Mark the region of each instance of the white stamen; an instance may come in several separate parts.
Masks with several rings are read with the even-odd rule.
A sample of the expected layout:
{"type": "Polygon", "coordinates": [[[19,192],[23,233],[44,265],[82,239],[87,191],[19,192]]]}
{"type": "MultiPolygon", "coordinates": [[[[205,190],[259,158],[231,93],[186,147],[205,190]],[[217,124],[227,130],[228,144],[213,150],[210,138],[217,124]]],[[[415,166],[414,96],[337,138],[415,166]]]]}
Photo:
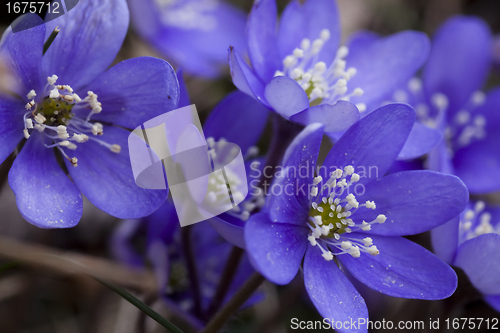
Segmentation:
{"type": "Polygon", "coordinates": [[[54,89],[50,91],[49,98],[53,98],[51,99],[58,98],[60,96],[59,91],[57,88],[54,88],[54,89]]]}
{"type": "Polygon", "coordinates": [[[34,119],[37,123],[41,125],[42,124],[46,121],[46,119],[43,115],[39,114],[36,114],[34,117],[34,119]]]}
{"type": "Polygon", "coordinates": [[[375,245],[368,247],[367,249],[368,253],[372,255],[378,255],[379,253],[379,251],[375,245]]]}
{"type": "Polygon", "coordinates": [[[472,103],[477,106],[481,105],[485,102],[486,98],[486,94],[482,91],[477,91],[473,93],[471,99],[472,103]]]}
{"type": "Polygon", "coordinates": [[[55,75],[51,75],[53,76],[47,78],[47,80],[48,84],[53,85],[55,84],[58,78],[58,76],[54,74],[55,75]]]}

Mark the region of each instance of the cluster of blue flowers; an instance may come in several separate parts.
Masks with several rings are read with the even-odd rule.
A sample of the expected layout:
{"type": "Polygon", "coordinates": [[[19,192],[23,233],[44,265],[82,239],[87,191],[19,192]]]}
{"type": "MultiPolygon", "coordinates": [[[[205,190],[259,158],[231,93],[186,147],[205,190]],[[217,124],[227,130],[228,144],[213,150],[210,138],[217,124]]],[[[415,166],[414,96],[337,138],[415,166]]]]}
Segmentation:
{"type": "MultiPolygon", "coordinates": [[[[457,287],[457,275],[450,265],[461,268],[491,307],[500,312],[500,210],[486,195],[500,190],[500,87],[482,91],[492,63],[493,37],[486,23],[475,17],[456,16],[443,23],[431,41],[423,32],[405,31],[384,37],[371,32],[359,32],[341,46],[339,13],[335,0],[291,0],[278,19],[276,0],[256,0],[249,15],[220,0],[107,0],[81,0],[71,12],[49,22],[14,34],[10,28],[2,35],[0,59],[13,73],[7,89],[0,93],[0,162],[4,161],[15,149],[18,153],[7,177],[21,214],[28,222],[42,228],[64,228],[76,226],[82,215],[82,195],[104,212],[125,220],[112,236],[112,252],[119,261],[140,268],[152,263],[162,298],[173,312],[201,330],[220,306],[226,302],[255,271],[278,286],[290,283],[300,271],[309,297],[321,316],[342,321],[369,317],[365,301],[353,285],[353,279],[381,293],[402,298],[437,300],[451,296],[457,287]],[[136,32],[164,57],[190,75],[216,79],[229,67],[233,83],[239,89],[225,97],[208,116],[203,131],[210,141],[226,140],[238,144],[245,156],[247,179],[232,174],[233,182],[248,182],[249,194],[237,208],[194,226],[181,228],[167,190],[144,190],[135,184],[127,148],[129,131],[155,116],[191,104],[182,75],[163,59],[148,57],[133,58],[112,65],[129,29],[129,14],[136,32]],[[431,231],[433,253],[404,237],[431,231]],[[274,130],[266,154],[255,148],[271,118],[274,130]],[[146,236],[143,252],[132,246],[134,238],[146,236]],[[60,30],[52,43],[47,42],[50,35],[60,30]]],[[[265,295],[256,292],[243,306],[252,306],[265,295]]],[[[32,13],[20,17],[26,24],[41,19],[32,13]]]]}

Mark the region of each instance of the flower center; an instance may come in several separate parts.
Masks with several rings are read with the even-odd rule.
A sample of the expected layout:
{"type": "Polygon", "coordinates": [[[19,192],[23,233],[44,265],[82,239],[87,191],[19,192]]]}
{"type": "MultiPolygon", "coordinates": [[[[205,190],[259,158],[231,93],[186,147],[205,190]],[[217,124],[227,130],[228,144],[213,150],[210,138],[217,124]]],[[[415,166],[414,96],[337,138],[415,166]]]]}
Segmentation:
{"type": "Polygon", "coordinates": [[[460,223],[459,231],[460,239],[460,243],[484,234],[492,233],[496,233],[500,235],[500,223],[496,223],[496,227],[491,224],[492,217],[489,212],[484,211],[485,207],[485,203],[482,201],[477,201],[473,209],[469,209],[461,216],[460,223]]]}
{"type": "Polygon", "coordinates": [[[212,13],[219,5],[218,0],[187,1],[175,0],[156,0],[156,3],[160,11],[160,18],[163,24],[189,30],[195,30],[211,31],[215,29],[218,23],[216,18],[212,13]]]}
{"type": "Polygon", "coordinates": [[[337,249],[335,255],[345,254],[348,253],[357,259],[362,251],[376,256],[379,252],[377,248],[370,237],[359,239],[347,236],[353,231],[360,230],[367,231],[371,230],[371,226],[376,223],[383,224],[386,220],[386,216],[381,214],[374,220],[370,222],[362,221],[362,223],[357,223],[350,217],[355,213],[358,208],[363,206],[369,209],[376,209],[376,204],[372,201],[367,201],[360,205],[353,193],[344,194],[345,190],[349,191],[349,186],[360,180],[360,176],[354,172],[354,167],[350,166],[346,166],[343,170],[337,169],[330,174],[330,179],[322,185],[322,193],[325,189],[330,195],[318,198],[318,186],[322,181],[322,176],[314,177],[313,184],[310,195],[318,200],[312,201],[307,225],[310,230],[308,237],[309,242],[314,246],[318,246],[322,252],[324,259],[328,261],[333,259],[334,255],[329,249],[333,246],[337,249]]]}
{"type": "MultiPolygon", "coordinates": [[[[351,97],[363,95],[363,91],[360,87],[355,89],[350,93],[348,93],[347,83],[356,73],[356,69],[352,67],[346,69],[346,63],[345,59],[349,51],[346,46],[341,46],[338,50],[335,58],[329,67],[322,61],[318,61],[319,54],[325,42],[329,40],[330,36],[330,30],[324,29],[320,32],[320,36],[312,42],[306,38],[302,40],[299,48],[294,49],[293,53],[285,57],[283,61],[283,70],[275,72],[275,76],[287,76],[298,82],[307,94],[311,107],[323,103],[332,104],[339,100],[349,101],[351,97]]],[[[361,112],[366,110],[366,106],[361,103],[356,105],[361,112]]]]}
{"type": "Polygon", "coordinates": [[[82,99],[77,95],[69,85],[55,85],[58,78],[55,74],[47,78],[47,84],[42,94],[43,98],[40,102],[34,102],[37,94],[33,89],[27,95],[27,99],[30,100],[25,106],[28,111],[23,115],[24,127],[23,133],[26,139],[29,139],[32,131],[36,130],[42,133],[52,141],[52,144],[44,144],[48,148],[52,148],[57,147],[64,157],[68,159],[75,168],[78,161],[76,157],[69,157],[63,148],[73,150],[77,148],[77,143],[83,143],[89,140],[94,140],[116,153],[121,152],[121,147],[116,144],[110,144],[84,133],[92,133],[92,136],[103,135],[103,128],[102,124],[96,122],[91,124],[90,120],[91,116],[102,111],[102,105],[97,99],[98,96],[91,91],[88,92],[86,98],[82,99]],[[75,116],[74,111],[80,109],[91,109],[85,120],[75,116]]]}

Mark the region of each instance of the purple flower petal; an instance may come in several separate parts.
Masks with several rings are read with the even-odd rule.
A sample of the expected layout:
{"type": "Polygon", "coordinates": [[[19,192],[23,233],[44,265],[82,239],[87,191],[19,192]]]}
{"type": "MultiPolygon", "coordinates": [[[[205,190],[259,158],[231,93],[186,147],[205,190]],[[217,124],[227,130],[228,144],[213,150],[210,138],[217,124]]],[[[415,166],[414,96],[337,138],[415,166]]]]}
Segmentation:
{"type": "Polygon", "coordinates": [[[327,104],[323,104],[311,107],[291,116],[290,120],[306,126],[313,123],[321,123],[325,125],[324,132],[337,132],[344,131],[357,121],[358,121],[360,116],[358,110],[354,104],[344,101],[337,101],[334,105],[327,104]]]}
{"type": "Polygon", "coordinates": [[[429,152],[427,159],[427,169],[448,174],[455,174],[455,171],[447,144],[445,141],[441,141],[440,143],[429,152]]]}
{"type": "Polygon", "coordinates": [[[230,142],[238,144],[244,156],[248,148],[256,144],[262,133],[267,122],[269,110],[253,98],[244,93],[239,91],[235,91],[224,98],[214,109],[208,117],[204,125],[204,133],[207,138],[212,136],[217,142],[221,137],[230,142]]]}
{"type": "MultiPolygon", "coordinates": [[[[334,319],[337,322],[358,322],[360,318],[368,319],[368,310],[363,298],[344,274],[337,266],[334,261],[327,261],[321,256],[321,252],[319,248],[310,246],[309,244],[304,261],[304,283],[311,300],[322,317],[334,319]]],[[[337,332],[367,332],[367,327],[354,327],[345,327],[337,332]]]]}
{"type": "Polygon", "coordinates": [[[424,88],[428,98],[437,92],[445,94],[449,100],[449,118],[467,102],[473,92],[481,88],[488,72],[491,59],[492,37],[487,24],[480,19],[472,17],[458,16],[450,19],[441,26],[433,39],[432,50],[423,72],[424,88]]]}
{"type": "Polygon", "coordinates": [[[363,203],[368,200],[376,202],[376,209],[361,208],[353,215],[353,219],[361,221],[372,221],[380,214],[385,214],[387,218],[386,223],[373,225],[370,234],[390,236],[400,236],[421,233],[443,224],[457,216],[465,209],[469,199],[469,195],[466,187],[458,177],[425,170],[426,171],[410,171],[392,174],[367,184],[364,189],[364,194],[356,197],[359,202],[363,203]]]}
{"type": "Polygon", "coordinates": [[[464,270],[473,285],[480,291],[485,294],[500,294],[500,250],[500,235],[492,233],[478,236],[461,244],[458,249],[454,264],[464,270]]]}
{"type": "Polygon", "coordinates": [[[147,223],[147,241],[149,245],[154,241],[158,239],[167,244],[173,244],[176,232],[180,229],[180,225],[179,221],[175,207],[172,201],[167,200],[160,208],[150,215],[144,218],[147,223]]]}
{"type": "Polygon", "coordinates": [[[422,123],[415,122],[409,136],[398,157],[398,159],[411,159],[419,157],[427,153],[433,149],[436,145],[440,143],[443,138],[441,134],[438,130],[431,128],[421,124],[422,123]]]}
{"type": "MultiPolygon", "coordinates": [[[[41,76],[41,69],[43,46],[45,38],[45,25],[41,24],[33,28],[13,33],[11,27],[8,28],[2,37],[2,43],[0,52],[0,56],[6,67],[12,70],[14,75],[9,78],[9,88],[24,99],[29,92],[33,89],[38,93],[42,94],[41,90],[45,83],[41,76]]],[[[37,15],[29,13],[22,16],[17,20],[29,21],[33,20],[41,23],[41,19],[37,15]]]]}
{"type": "Polygon", "coordinates": [[[467,146],[457,151],[453,159],[453,164],[455,168],[455,174],[461,178],[467,186],[470,192],[476,194],[482,194],[497,191],[500,187],[500,136],[497,132],[493,134],[490,134],[488,138],[484,140],[474,142],[467,146]]]}
{"type": "Polygon", "coordinates": [[[497,311],[500,312],[500,295],[490,295],[485,297],[485,301],[492,307],[497,311]]]}
{"type": "Polygon", "coordinates": [[[91,90],[99,96],[98,100],[102,103],[103,112],[93,115],[92,119],[111,123],[132,129],[153,118],[176,108],[179,100],[179,87],[176,75],[171,66],[163,60],[150,57],[141,57],[126,60],[116,65],[96,78],[84,91],[91,90]]]}
{"type": "Polygon", "coordinates": [[[351,102],[368,104],[385,96],[406,83],[424,63],[427,58],[429,52],[430,44],[426,35],[422,33],[413,31],[404,31],[376,41],[368,43],[368,47],[364,48],[356,48],[350,52],[346,60],[348,67],[353,67],[357,69],[357,73],[348,83],[349,89],[359,88],[363,89],[364,93],[361,97],[355,97],[351,98],[351,102]]]}
{"type": "Polygon", "coordinates": [[[291,54],[295,48],[299,47],[303,38],[307,38],[312,42],[320,37],[320,31],[327,28],[330,32],[330,39],[324,44],[322,49],[318,56],[318,61],[323,61],[329,65],[333,60],[339,46],[340,36],[340,23],[339,12],[335,1],[329,0],[307,0],[302,2],[296,0],[289,3],[282,15],[279,28],[278,39],[279,61],[283,60],[286,56],[291,54]]]}
{"type": "MultiPolygon", "coordinates": [[[[367,174],[374,168],[377,172],[376,177],[365,177],[360,179],[360,184],[366,183],[374,179],[384,175],[398,155],[407,139],[415,120],[415,112],[410,106],[403,104],[389,104],[378,109],[350,127],[334,146],[324,161],[323,165],[329,172],[331,167],[344,167],[351,164],[359,174],[363,168],[367,174]]],[[[323,179],[328,179],[330,175],[322,174],[323,179]]]]}
{"type": "Polygon", "coordinates": [[[0,119],[2,119],[2,125],[0,129],[0,164],[12,153],[23,137],[23,129],[24,127],[22,115],[25,110],[23,101],[18,99],[14,99],[10,97],[2,96],[0,99],[0,119]]]}
{"type": "Polygon", "coordinates": [[[275,0],[259,0],[254,2],[253,7],[248,19],[247,28],[248,51],[252,66],[260,78],[265,82],[267,82],[272,79],[276,70],[280,69],[280,59],[278,59],[276,44],[277,7],[275,0]]]}
{"type": "Polygon", "coordinates": [[[131,17],[131,24],[136,32],[140,34],[143,38],[150,41],[155,34],[160,28],[161,22],[161,17],[158,13],[158,5],[152,0],[128,0],[128,4],[131,17]]]}
{"type": "Polygon", "coordinates": [[[272,282],[281,285],[287,284],[294,278],[298,271],[307,246],[307,235],[308,231],[307,227],[301,227],[287,224],[277,223],[272,223],[269,219],[266,213],[258,213],[250,217],[245,226],[245,235],[246,248],[251,262],[255,269],[272,282]]]}
{"type": "Polygon", "coordinates": [[[431,230],[431,235],[432,247],[435,254],[442,260],[450,264],[454,261],[455,255],[457,250],[459,234],[460,217],[457,216],[446,223],[438,227],[431,230]]]}
{"type": "Polygon", "coordinates": [[[414,159],[416,160],[398,160],[393,163],[390,168],[387,172],[386,175],[390,174],[405,171],[421,170],[424,169],[423,165],[423,161],[419,159],[414,159]]]}
{"type": "Polygon", "coordinates": [[[148,190],[138,187],[135,183],[131,167],[127,145],[128,131],[112,126],[105,126],[103,135],[98,138],[109,144],[117,144],[121,146],[121,152],[117,154],[107,148],[92,140],[78,145],[76,151],[71,151],[71,155],[78,158],[78,166],[74,167],[67,161],[65,161],[72,179],[85,196],[97,207],[109,214],[119,218],[139,218],[149,215],[159,208],[168,195],[168,191],[162,190],[148,190]]]}
{"type": "Polygon", "coordinates": [[[278,76],[271,80],[265,87],[265,97],[271,108],[288,120],[293,115],[302,111],[309,107],[309,100],[307,94],[295,80],[284,76],[278,76]]]}
{"type": "Polygon", "coordinates": [[[15,160],[9,174],[9,184],[15,194],[18,208],[22,216],[30,223],[42,228],[66,228],[75,226],[79,221],[82,215],[83,205],[80,192],[59,166],[53,149],[46,148],[41,141],[46,138],[41,134],[35,131],[28,140],[15,160]]]}
{"type": "Polygon", "coordinates": [[[323,126],[318,123],[307,126],[293,141],[285,153],[283,165],[283,174],[277,175],[270,191],[269,203],[269,213],[271,221],[305,226],[308,220],[308,216],[310,193],[317,159],[323,135],[323,126]]]}
{"type": "Polygon", "coordinates": [[[73,89],[77,90],[90,82],[109,67],[115,58],[124,40],[129,25],[129,13],[126,1],[120,0],[101,1],[97,0],[90,0],[86,1],[80,1],[74,9],[46,24],[46,39],[57,25],[61,30],[43,58],[43,70],[45,77],[55,74],[59,77],[58,84],[70,84],[73,89]]]}
{"type": "MultiPolygon", "coordinates": [[[[447,298],[454,292],[457,286],[457,277],[452,268],[443,262],[430,252],[422,247],[402,237],[371,236],[374,245],[379,249],[380,253],[375,256],[362,252],[360,258],[355,258],[347,254],[336,256],[339,260],[355,278],[369,287],[384,294],[395,297],[434,300],[447,298]]],[[[351,237],[363,238],[364,236],[352,233],[351,237]]]]}
{"type": "Polygon", "coordinates": [[[193,17],[191,22],[183,17],[176,22],[172,22],[171,16],[178,15],[178,13],[186,13],[193,6],[203,6],[203,3],[195,1],[179,1],[162,8],[153,0],[135,0],[130,2],[132,22],[139,34],[164,56],[167,60],[180,67],[188,73],[207,78],[214,78],[223,74],[227,64],[227,48],[231,45],[240,50],[245,50],[245,35],[246,13],[237,7],[223,1],[214,2],[212,8],[204,10],[201,18],[193,17]]]}
{"type": "Polygon", "coordinates": [[[232,80],[235,86],[241,91],[255,98],[265,105],[266,107],[270,107],[267,101],[264,96],[264,85],[261,81],[256,74],[241,57],[237,52],[234,47],[230,47],[229,52],[229,58],[231,74],[232,80]]]}
{"type": "Polygon", "coordinates": [[[371,31],[360,31],[354,33],[350,35],[346,44],[348,46],[350,54],[357,54],[358,52],[362,52],[368,48],[373,42],[375,42],[381,38],[380,35],[371,31]]]}

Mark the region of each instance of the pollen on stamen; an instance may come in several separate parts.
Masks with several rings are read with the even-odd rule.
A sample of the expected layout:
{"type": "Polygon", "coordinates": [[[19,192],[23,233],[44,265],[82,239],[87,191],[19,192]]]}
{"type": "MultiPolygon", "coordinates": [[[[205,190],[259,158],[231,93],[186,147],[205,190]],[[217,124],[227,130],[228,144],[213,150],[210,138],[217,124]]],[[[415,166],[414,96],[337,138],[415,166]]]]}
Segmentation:
{"type": "Polygon", "coordinates": [[[41,125],[42,124],[46,121],[46,119],[43,115],[39,114],[38,114],[34,116],[34,120],[39,124],[41,125]]]}
{"type": "Polygon", "coordinates": [[[110,149],[113,153],[117,153],[117,154],[121,152],[121,146],[117,144],[112,144],[110,148],[110,149]]]}
{"type": "Polygon", "coordinates": [[[435,93],[431,98],[432,103],[437,109],[441,110],[445,110],[448,106],[449,102],[447,96],[441,93],[435,93]]]}
{"type": "Polygon", "coordinates": [[[369,254],[374,255],[374,256],[379,254],[379,251],[375,245],[368,247],[367,250],[369,254]]]}
{"type": "Polygon", "coordinates": [[[368,237],[364,238],[363,241],[365,246],[369,246],[373,245],[373,241],[372,238],[368,237]]]}

